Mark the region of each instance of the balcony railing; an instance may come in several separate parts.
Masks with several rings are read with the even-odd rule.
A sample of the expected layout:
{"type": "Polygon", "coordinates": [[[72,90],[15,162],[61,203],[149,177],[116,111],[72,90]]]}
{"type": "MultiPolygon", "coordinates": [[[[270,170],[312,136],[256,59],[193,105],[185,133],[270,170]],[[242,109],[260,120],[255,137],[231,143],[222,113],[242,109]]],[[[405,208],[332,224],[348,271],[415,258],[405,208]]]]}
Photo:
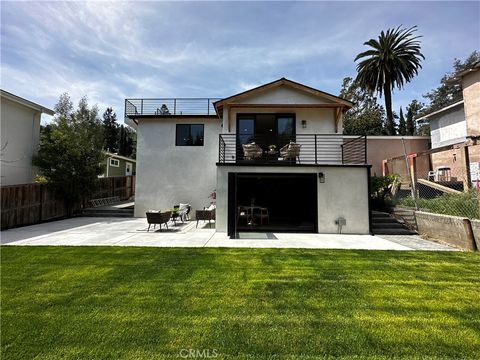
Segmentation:
{"type": "Polygon", "coordinates": [[[216,112],[213,103],[220,99],[212,98],[159,98],[155,99],[125,99],[125,118],[132,118],[139,115],[168,116],[176,115],[174,116],[211,115],[216,115],[216,112]]]}
{"type": "Polygon", "coordinates": [[[257,135],[219,134],[219,163],[242,163],[261,164],[286,163],[294,165],[311,164],[366,164],[366,137],[362,136],[344,143],[343,136],[338,134],[299,134],[291,136],[279,136],[277,137],[257,135]],[[291,142],[300,145],[300,151],[297,157],[284,157],[280,149],[291,142]],[[253,142],[258,145],[261,150],[254,156],[248,156],[244,151],[242,144],[251,143],[253,142]],[[269,148],[275,146],[273,150],[269,148]]]}

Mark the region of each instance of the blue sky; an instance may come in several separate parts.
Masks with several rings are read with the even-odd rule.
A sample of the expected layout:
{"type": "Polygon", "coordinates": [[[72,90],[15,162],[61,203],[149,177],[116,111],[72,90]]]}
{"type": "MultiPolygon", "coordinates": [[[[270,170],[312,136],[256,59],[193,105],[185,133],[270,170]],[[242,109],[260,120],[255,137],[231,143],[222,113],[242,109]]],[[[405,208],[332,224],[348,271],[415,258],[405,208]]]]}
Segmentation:
{"type": "Polygon", "coordinates": [[[463,59],[480,46],[480,2],[196,2],[153,2],[1,2],[1,88],[52,108],[61,93],[68,92],[76,103],[82,95],[87,95],[90,104],[98,104],[101,112],[111,105],[122,119],[124,99],[130,97],[225,97],[283,76],[333,94],[338,94],[344,77],[356,75],[354,57],[365,49],[364,42],[390,27],[418,25],[425,60],[418,76],[402,90],[394,92],[394,107],[405,106],[414,98],[421,99],[422,94],[438,86],[440,78],[451,69],[454,57],[463,59]]]}

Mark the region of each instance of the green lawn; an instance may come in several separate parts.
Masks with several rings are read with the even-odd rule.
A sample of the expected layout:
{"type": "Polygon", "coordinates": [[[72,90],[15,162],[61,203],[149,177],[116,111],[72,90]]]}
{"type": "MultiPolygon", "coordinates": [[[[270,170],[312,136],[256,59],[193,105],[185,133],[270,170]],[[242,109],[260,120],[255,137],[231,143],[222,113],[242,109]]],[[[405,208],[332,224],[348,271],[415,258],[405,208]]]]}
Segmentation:
{"type": "Polygon", "coordinates": [[[197,350],[197,357],[269,359],[274,358],[410,359],[445,358],[478,359],[480,355],[480,256],[474,253],[244,249],[191,249],[87,247],[1,247],[1,339],[2,359],[142,359],[181,358],[189,354],[187,349],[197,350]]]}

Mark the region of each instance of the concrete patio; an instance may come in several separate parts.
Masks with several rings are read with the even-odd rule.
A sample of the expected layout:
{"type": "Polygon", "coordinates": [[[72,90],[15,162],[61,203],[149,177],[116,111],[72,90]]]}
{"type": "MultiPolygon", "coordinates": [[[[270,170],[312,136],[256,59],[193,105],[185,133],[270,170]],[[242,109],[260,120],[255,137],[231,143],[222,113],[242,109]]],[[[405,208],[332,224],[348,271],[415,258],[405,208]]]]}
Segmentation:
{"type": "Polygon", "coordinates": [[[384,236],[329,234],[310,234],[276,233],[267,235],[260,233],[241,233],[241,239],[230,239],[224,234],[215,232],[214,228],[209,228],[208,223],[200,223],[197,230],[195,221],[180,223],[176,226],[171,222],[167,231],[163,226],[162,231],[158,231],[158,227],[153,231],[147,232],[147,223],[145,218],[113,218],[80,217],[7,230],[1,232],[1,245],[36,246],[140,246],[163,247],[232,247],[265,248],[358,249],[381,250],[422,250],[451,251],[456,249],[438,243],[422,239],[418,236],[384,236]]]}

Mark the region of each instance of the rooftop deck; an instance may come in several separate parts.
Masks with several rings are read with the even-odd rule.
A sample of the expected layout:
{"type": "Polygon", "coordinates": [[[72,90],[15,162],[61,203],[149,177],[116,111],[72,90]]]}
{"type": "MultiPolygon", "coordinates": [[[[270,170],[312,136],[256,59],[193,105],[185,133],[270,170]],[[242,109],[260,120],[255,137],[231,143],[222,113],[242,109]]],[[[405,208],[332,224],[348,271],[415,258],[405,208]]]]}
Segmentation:
{"type": "Polygon", "coordinates": [[[125,118],[133,119],[137,117],[146,116],[215,116],[216,112],[213,103],[219,100],[218,98],[145,98],[141,99],[125,99],[125,118]]]}

